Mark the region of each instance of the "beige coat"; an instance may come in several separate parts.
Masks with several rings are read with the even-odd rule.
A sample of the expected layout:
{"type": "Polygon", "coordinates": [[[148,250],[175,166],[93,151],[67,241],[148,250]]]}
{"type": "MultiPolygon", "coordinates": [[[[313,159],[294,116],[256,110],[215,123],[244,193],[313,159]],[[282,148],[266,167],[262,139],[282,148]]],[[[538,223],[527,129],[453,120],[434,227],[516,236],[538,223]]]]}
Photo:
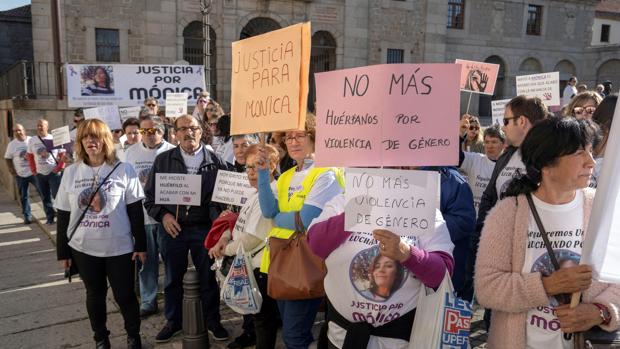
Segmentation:
{"type": "MultiPolygon", "coordinates": [[[[529,217],[529,206],[525,196],[521,194],[518,198],[510,197],[499,202],[490,212],[485,221],[476,262],[475,289],[477,298],[481,305],[493,310],[491,325],[488,340],[488,349],[523,349],[526,344],[526,316],[529,309],[550,304],[544,289],[540,272],[522,274],[525,257],[529,217]]],[[[594,281],[589,289],[583,293],[583,302],[604,304],[611,312],[612,319],[609,325],[601,327],[609,331],[618,329],[620,314],[620,286],[594,281]]],[[[594,190],[584,189],[584,232],[586,228],[592,206],[594,190]]]]}

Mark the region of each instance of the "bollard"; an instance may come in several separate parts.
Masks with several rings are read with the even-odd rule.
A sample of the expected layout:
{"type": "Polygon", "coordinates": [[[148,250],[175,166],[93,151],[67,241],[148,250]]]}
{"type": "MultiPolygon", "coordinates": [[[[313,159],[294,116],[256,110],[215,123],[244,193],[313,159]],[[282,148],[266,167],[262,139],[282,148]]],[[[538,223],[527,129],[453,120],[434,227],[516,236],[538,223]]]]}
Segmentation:
{"type": "Polygon", "coordinates": [[[182,345],[183,349],[209,349],[209,340],[205,325],[202,306],[200,296],[200,282],[198,274],[195,267],[191,267],[185,274],[183,281],[184,292],[182,314],[183,312],[183,338],[182,345]]]}

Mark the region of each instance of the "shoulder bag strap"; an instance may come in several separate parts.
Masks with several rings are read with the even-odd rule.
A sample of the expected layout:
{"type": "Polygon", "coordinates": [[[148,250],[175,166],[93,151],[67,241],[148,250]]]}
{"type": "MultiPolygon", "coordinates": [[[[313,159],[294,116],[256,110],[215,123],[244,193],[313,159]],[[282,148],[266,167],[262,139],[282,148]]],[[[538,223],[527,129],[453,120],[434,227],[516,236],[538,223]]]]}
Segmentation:
{"type": "Polygon", "coordinates": [[[526,194],[528,202],[530,208],[535,220],[538,227],[551,261],[555,269],[555,270],[559,270],[560,266],[558,262],[549,240],[548,235],[542,223],[539,215],[536,208],[530,193],[526,194]]]}
{"type": "Polygon", "coordinates": [[[122,162],[117,162],[115,166],[113,168],[99,184],[95,191],[91,196],[88,204],[82,212],[80,216],[68,237],[67,243],[69,243],[74,235],[76,231],[84,217],[86,213],[89,209],[91,204],[101,187],[121,163],[122,162]]]}
{"type": "Polygon", "coordinates": [[[58,162],[52,151],[53,150],[48,149],[47,145],[45,143],[42,138],[38,135],[37,136],[38,138],[45,147],[48,152],[53,158],[57,165],[58,165],[58,162]]]}

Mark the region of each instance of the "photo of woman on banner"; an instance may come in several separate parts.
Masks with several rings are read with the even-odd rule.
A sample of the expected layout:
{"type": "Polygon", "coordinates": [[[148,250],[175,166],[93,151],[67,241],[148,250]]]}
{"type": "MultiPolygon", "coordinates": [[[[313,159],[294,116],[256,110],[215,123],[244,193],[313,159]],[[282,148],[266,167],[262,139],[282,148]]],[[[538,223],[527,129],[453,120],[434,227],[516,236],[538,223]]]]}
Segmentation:
{"type": "Polygon", "coordinates": [[[113,81],[112,66],[86,66],[82,68],[81,79],[81,96],[99,96],[114,95],[113,81]]]}

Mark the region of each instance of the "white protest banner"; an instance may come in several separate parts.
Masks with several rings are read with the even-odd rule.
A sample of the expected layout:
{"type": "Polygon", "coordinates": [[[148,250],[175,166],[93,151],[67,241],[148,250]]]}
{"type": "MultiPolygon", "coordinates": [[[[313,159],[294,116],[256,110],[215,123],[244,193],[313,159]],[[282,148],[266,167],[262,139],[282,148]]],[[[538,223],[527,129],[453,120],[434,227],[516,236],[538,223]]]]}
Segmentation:
{"type": "Polygon", "coordinates": [[[216,181],[212,197],[212,201],[227,204],[238,206],[243,206],[251,195],[257,191],[250,185],[246,173],[240,173],[236,172],[219,170],[217,173],[216,181]]]}
{"type": "Polygon", "coordinates": [[[70,143],[71,141],[70,135],[70,131],[68,126],[62,126],[62,127],[51,130],[51,132],[53,139],[53,146],[56,147],[66,144],[70,143]]]}
{"type": "Polygon", "coordinates": [[[142,109],[142,107],[138,106],[135,106],[131,107],[119,107],[118,110],[121,120],[121,122],[125,122],[126,120],[130,118],[134,118],[138,119],[140,113],[142,109]]]}
{"type": "Polygon", "coordinates": [[[111,130],[117,129],[121,129],[122,126],[118,109],[116,106],[101,106],[101,107],[85,109],[83,110],[85,119],[89,119],[96,118],[101,120],[105,122],[111,130]]]}
{"type": "Polygon", "coordinates": [[[172,173],[157,173],[155,181],[155,204],[178,205],[201,206],[201,175],[195,175],[172,173]]]}
{"type": "Polygon", "coordinates": [[[175,118],[185,114],[187,114],[187,110],[188,94],[186,93],[166,93],[166,105],[165,112],[167,117],[171,117],[175,118]]]}
{"type": "Polygon", "coordinates": [[[67,84],[68,102],[69,107],[92,107],[106,105],[134,106],[143,105],[144,100],[148,97],[153,97],[157,99],[160,105],[165,105],[165,97],[167,93],[179,93],[186,92],[189,96],[189,104],[193,106],[200,95],[205,89],[204,69],[203,65],[131,65],[127,64],[101,65],[67,64],[65,67],[67,84]]]}
{"type": "Polygon", "coordinates": [[[491,102],[492,110],[492,124],[496,124],[502,126],[503,124],[503,120],[505,112],[505,110],[506,104],[512,99],[503,99],[501,100],[496,100],[491,102]]]}
{"type": "Polygon", "coordinates": [[[375,229],[386,229],[398,234],[407,234],[420,235],[434,231],[434,226],[436,210],[439,206],[439,173],[435,171],[422,171],[362,168],[346,168],[345,208],[345,230],[370,233],[375,229]]]}
{"type": "Polygon", "coordinates": [[[543,100],[546,106],[560,106],[559,76],[559,72],[551,72],[547,73],[519,76],[516,77],[516,85],[517,95],[525,95],[529,97],[538,97],[543,100]]]}
{"type": "Polygon", "coordinates": [[[606,147],[604,160],[600,176],[598,180],[596,193],[582,250],[582,255],[580,263],[592,266],[594,279],[599,281],[620,284],[620,175],[620,133],[620,99],[616,105],[612,124],[606,147]]]}

